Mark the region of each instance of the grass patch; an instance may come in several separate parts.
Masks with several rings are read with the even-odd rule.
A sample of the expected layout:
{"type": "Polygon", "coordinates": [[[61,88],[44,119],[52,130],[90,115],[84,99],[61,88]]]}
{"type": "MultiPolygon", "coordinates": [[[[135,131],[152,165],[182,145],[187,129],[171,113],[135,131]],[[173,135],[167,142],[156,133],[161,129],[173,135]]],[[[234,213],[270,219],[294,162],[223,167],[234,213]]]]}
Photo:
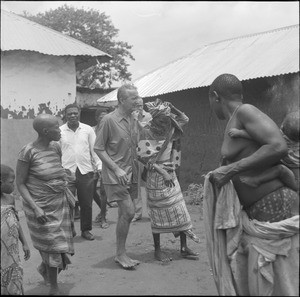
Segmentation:
{"type": "Polygon", "coordinates": [[[196,205],[199,207],[200,213],[200,218],[203,218],[203,191],[204,193],[203,185],[201,184],[197,184],[193,183],[188,186],[187,190],[183,192],[183,196],[187,205],[196,205]]]}

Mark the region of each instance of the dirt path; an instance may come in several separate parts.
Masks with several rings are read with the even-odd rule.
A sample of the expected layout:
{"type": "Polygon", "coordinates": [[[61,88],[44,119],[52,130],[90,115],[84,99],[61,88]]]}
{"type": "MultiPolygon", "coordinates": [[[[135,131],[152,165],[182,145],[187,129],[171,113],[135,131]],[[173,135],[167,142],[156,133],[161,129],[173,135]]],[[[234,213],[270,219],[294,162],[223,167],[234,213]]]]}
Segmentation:
{"type": "MultiPolygon", "coordinates": [[[[117,218],[117,208],[108,208],[108,221],[111,226],[107,229],[101,229],[98,225],[93,226],[94,241],[85,241],[78,234],[75,238],[75,254],[71,259],[72,263],[67,270],[62,272],[59,276],[59,285],[63,295],[207,295],[218,295],[213,279],[209,269],[203,223],[199,215],[200,211],[198,205],[187,205],[193,222],[195,233],[200,237],[201,243],[197,244],[189,239],[188,246],[201,254],[199,260],[189,260],[181,258],[179,254],[179,239],[170,234],[161,235],[161,246],[172,255],[174,260],[164,265],[153,259],[153,245],[149,219],[144,206],[142,220],[131,224],[127,242],[127,252],[132,257],[142,262],[135,271],[126,271],[122,269],[114,262],[115,246],[115,230],[117,218]]],[[[25,295],[47,295],[49,289],[42,282],[41,277],[35,269],[40,262],[40,255],[32,246],[24,214],[21,212],[20,218],[26,237],[30,243],[31,251],[31,258],[24,265],[24,283],[25,295]]],[[[98,206],[93,204],[93,219],[98,214],[98,206]]],[[[75,221],[76,232],[80,235],[79,221],[75,221]]]]}

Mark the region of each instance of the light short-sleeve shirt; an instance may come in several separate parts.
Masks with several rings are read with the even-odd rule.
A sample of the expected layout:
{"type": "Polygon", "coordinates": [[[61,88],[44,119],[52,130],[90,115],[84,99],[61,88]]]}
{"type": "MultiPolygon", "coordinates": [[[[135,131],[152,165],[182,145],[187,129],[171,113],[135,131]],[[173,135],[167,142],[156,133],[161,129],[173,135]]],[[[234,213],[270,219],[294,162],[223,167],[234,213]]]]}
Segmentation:
{"type": "MultiPolygon", "coordinates": [[[[104,116],[100,123],[99,129],[97,133],[94,150],[106,151],[109,156],[119,167],[125,171],[128,176],[129,181],[132,183],[137,183],[138,177],[138,164],[136,152],[137,140],[137,134],[134,132],[132,119],[123,117],[117,109],[112,112],[104,116]]],[[[103,162],[102,167],[102,176],[104,184],[118,184],[118,181],[113,171],[103,162]]]]}

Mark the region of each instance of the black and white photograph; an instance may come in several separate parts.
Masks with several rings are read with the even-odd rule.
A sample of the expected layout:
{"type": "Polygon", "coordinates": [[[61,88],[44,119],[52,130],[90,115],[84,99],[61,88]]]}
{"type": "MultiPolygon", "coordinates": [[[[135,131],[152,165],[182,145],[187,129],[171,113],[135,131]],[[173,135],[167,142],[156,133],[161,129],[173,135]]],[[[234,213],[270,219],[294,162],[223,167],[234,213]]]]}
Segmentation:
{"type": "Polygon", "coordinates": [[[299,63],[299,1],[1,1],[1,295],[118,296],[299,296],[299,102],[300,86],[299,63]]]}

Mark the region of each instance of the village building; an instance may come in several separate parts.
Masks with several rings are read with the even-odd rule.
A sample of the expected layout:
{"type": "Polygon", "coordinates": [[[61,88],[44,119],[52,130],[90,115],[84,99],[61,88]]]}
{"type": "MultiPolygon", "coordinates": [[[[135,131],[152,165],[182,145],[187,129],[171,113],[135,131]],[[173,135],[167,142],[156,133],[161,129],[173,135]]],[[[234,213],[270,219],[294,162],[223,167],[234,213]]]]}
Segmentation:
{"type": "MultiPolygon", "coordinates": [[[[77,97],[76,72],[95,64],[109,61],[112,56],[75,39],[10,12],[1,9],[1,162],[15,169],[18,153],[24,144],[34,140],[37,136],[32,127],[32,123],[35,116],[43,112],[53,114],[61,120],[63,110],[66,105],[75,102],[81,103],[83,99],[77,97]]],[[[98,91],[97,98],[102,95],[98,91]]]]}
{"type": "MultiPolygon", "coordinates": [[[[203,46],[189,54],[151,72],[133,82],[138,89],[140,95],[144,98],[144,102],[151,101],[158,97],[165,101],[169,101],[189,116],[190,121],[184,129],[184,135],[181,142],[182,150],[182,160],[180,176],[180,184],[184,190],[192,183],[198,184],[203,183],[204,175],[219,166],[221,160],[220,149],[223,138],[225,123],[219,121],[210,109],[208,95],[209,86],[216,77],[223,73],[230,73],[235,75],[242,81],[245,94],[243,102],[253,104],[267,114],[279,125],[286,114],[292,111],[299,110],[299,24],[216,42],[203,46]]],[[[117,104],[116,90],[98,99],[98,105],[117,104]]]]}
{"type": "Polygon", "coordinates": [[[95,88],[93,89],[77,86],[76,91],[76,101],[81,110],[80,115],[80,121],[91,126],[95,126],[97,123],[95,116],[96,111],[99,106],[97,102],[98,99],[113,91],[115,88],[104,89],[102,88],[95,88]]]}

